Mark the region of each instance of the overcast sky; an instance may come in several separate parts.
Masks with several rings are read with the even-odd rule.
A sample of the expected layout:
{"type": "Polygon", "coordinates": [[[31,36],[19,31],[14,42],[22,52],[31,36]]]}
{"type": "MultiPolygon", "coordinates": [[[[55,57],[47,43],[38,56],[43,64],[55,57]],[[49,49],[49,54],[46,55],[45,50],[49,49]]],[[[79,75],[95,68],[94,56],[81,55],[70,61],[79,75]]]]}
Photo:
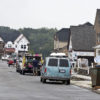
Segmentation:
{"type": "Polygon", "coordinates": [[[88,21],[94,24],[96,12],[96,10],[100,8],[100,0],[0,0],[0,26],[8,26],[16,29],[25,27],[36,28],[46,27],[51,28],[58,28],[56,29],[67,28],[71,26],[69,25],[77,25],[82,24],[88,21]]]}

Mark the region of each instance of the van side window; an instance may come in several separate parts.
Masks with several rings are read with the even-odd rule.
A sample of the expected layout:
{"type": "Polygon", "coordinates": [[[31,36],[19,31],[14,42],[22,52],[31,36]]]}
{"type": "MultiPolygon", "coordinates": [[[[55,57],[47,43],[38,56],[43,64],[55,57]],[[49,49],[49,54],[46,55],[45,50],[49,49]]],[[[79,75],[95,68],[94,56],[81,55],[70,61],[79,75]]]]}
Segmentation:
{"type": "Polygon", "coordinates": [[[49,59],[48,67],[49,66],[57,66],[58,64],[58,59],[49,59]]]}
{"type": "Polygon", "coordinates": [[[63,67],[69,67],[68,60],[64,59],[60,59],[60,65],[58,66],[63,67]]]}

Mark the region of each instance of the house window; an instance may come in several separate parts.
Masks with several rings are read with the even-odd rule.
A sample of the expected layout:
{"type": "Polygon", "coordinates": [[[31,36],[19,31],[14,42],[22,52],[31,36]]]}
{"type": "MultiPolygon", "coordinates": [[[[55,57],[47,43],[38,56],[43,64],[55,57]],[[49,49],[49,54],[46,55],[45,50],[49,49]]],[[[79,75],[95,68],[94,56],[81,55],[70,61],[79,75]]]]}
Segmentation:
{"type": "Polygon", "coordinates": [[[8,48],[11,48],[12,47],[11,44],[8,44],[8,48]]]}
{"type": "Polygon", "coordinates": [[[26,49],[26,45],[21,45],[21,49],[26,49]]]}
{"type": "Polygon", "coordinates": [[[21,45],[21,49],[23,49],[23,45],[21,45]]]}
{"type": "Polygon", "coordinates": [[[24,45],[24,49],[26,49],[26,45],[24,45]]]}

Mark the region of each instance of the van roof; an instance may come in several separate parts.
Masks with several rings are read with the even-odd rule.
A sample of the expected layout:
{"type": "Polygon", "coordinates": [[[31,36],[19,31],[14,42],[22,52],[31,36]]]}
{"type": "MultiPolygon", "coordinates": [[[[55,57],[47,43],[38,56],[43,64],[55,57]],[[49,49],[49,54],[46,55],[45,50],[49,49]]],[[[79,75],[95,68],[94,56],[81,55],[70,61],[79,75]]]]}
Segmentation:
{"type": "Polygon", "coordinates": [[[65,53],[51,53],[50,56],[55,57],[67,57],[65,53]]]}
{"type": "Polygon", "coordinates": [[[56,57],[58,56],[54,57],[56,56],[52,57],[54,56],[50,56],[45,58],[51,58],[62,59],[68,59],[68,57],[56,57]]]}

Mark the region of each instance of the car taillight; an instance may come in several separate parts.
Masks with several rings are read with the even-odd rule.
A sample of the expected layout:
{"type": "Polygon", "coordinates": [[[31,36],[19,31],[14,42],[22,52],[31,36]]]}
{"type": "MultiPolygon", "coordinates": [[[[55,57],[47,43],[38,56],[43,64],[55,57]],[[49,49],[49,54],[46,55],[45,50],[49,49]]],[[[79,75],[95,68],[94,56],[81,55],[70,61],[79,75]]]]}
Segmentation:
{"type": "Polygon", "coordinates": [[[45,74],[47,72],[47,68],[45,68],[44,70],[45,74]]]}

